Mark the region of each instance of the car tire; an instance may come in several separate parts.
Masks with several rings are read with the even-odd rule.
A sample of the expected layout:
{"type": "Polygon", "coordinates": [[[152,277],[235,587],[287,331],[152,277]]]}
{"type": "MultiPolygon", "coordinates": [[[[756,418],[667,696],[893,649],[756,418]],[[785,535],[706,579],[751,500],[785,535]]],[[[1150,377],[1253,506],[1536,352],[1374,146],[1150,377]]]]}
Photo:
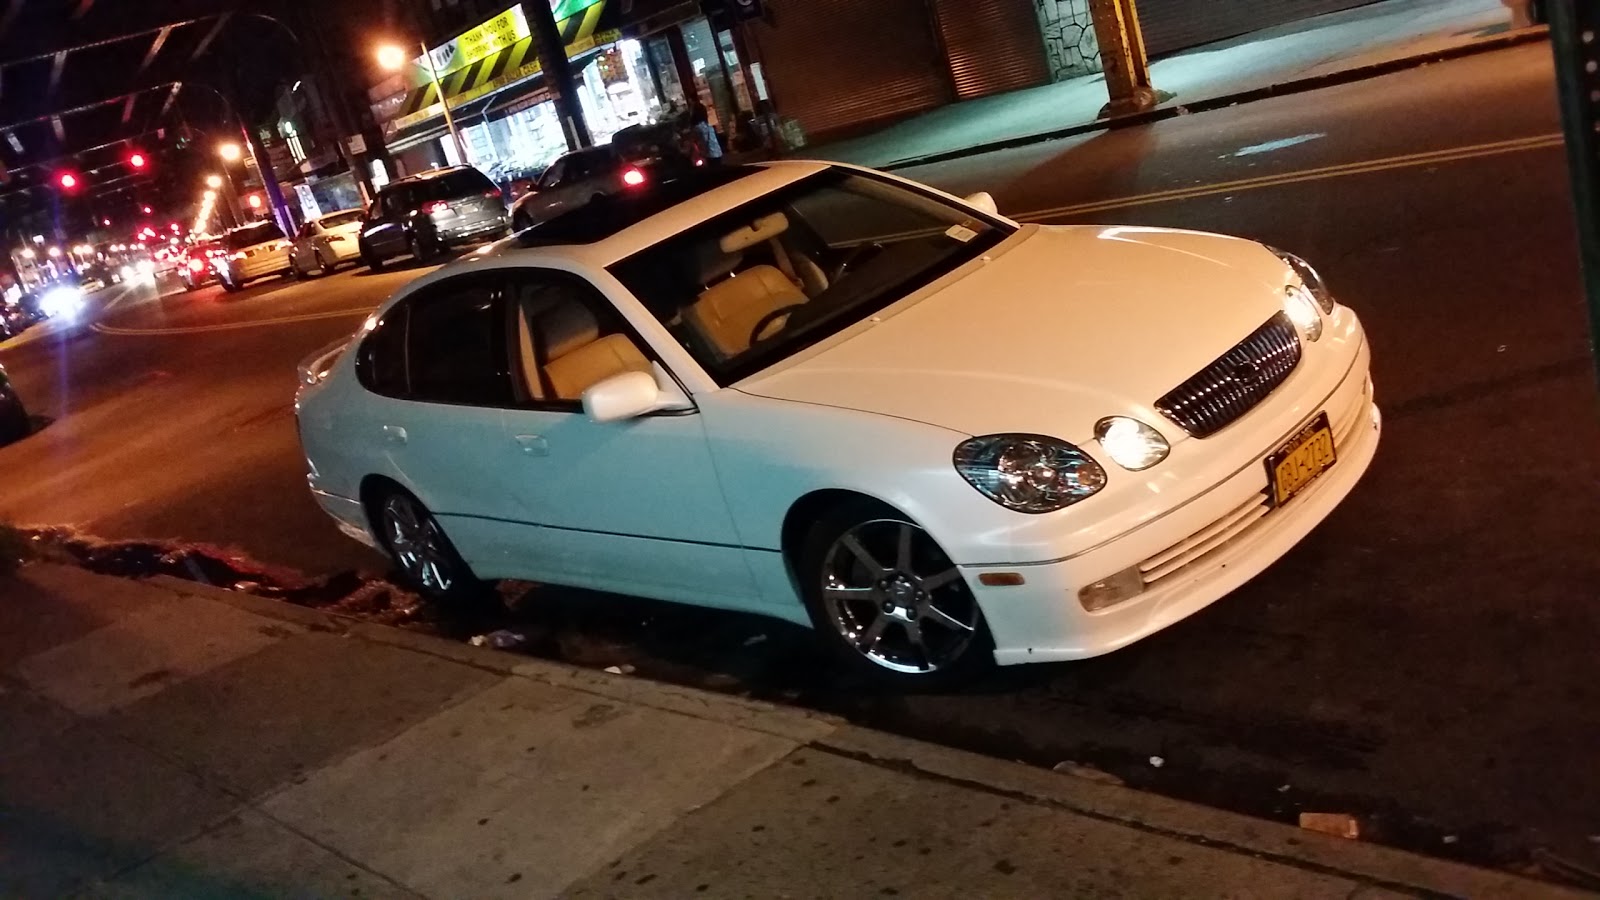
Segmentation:
{"type": "Polygon", "coordinates": [[[333,267],[328,264],[324,258],[320,250],[314,251],[314,257],[317,267],[314,273],[319,277],[323,277],[332,273],[333,267]]]}
{"type": "Polygon", "coordinates": [[[291,261],[290,265],[289,274],[295,281],[303,281],[308,277],[307,273],[303,271],[297,263],[291,261]]]}
{"type": "Polygon", "coordinates": [[[0,445],[9,444],[29,436],[32,432],[32,423],[23,404],[9,388],[0,389],[0,406],[4,407],[0,415],[0,445]]]}
{"type": "Polygon", "coordinates": [[[243,289],[243,285],[234,282],[225,278],[220,278],[220,283],[225,290],[231,293],[239,292],[243,289]]]}
{"type": "Polygon", "coordinates": [[[847,670],[871,683],[903,691],[942,690],[966,683],[993,665],[993,641],[979,605],[959,569],[929,533],[896,509],[866,498],[834,506],[812,524],[801,546],[797,568],[807,609],[819,634],[847,670]]]}
{"type": "Polygon", "coordinates": [[[410,239],[409,246],[411,254],[415,262],[422,265],[429,265],[438,254],[438,248],[436,242],[425,239],[422,235],[414,232],[410,239]]]}
{"type": "Polygon", "coordinates": [[[383,259],[368,251],[361,254],[361,260],[371,272],[378,273],[383,271],[384,267],[384,263],[383,259]]]}
{"type": "Polygon", "coordinates": [[[433,515],[421,501],[403,488],[392,485],[377,493],[370,505],[369,514],[374,532],[395,568],[399,581],[407,588],[433,601],[454,604],[482,599],[488,592],[487,585],[476,577],[457,551],[433,515]]]}
{"type": "Polygon", "coordinates": [[[532,227],[534,224],[531,217],[525,214],[519,213],[513,217],[511,228],[512,233],[520,232],[532,227]]]}

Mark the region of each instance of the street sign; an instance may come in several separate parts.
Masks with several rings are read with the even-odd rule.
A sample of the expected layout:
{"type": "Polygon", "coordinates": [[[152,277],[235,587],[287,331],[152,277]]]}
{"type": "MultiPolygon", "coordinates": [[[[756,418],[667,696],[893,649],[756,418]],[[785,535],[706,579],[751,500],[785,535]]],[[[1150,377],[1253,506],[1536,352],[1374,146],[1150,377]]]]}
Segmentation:
{"type": "Polygon", "coordinates": [[[366,153],[367,147],[364,135],[357,134],[348,138],[346,144],[349,153],[353,155],[358,155],[366,153]]]}
{"type": "Polygon", "coordinates": [[[1600,4],[1575,0],[1548,0],[1553,52],[1576,213],[1581,262],[1589,312],[1591,353],[1596,355],[1597,376],[1600,371],[1600,299],[1600,4]]]}

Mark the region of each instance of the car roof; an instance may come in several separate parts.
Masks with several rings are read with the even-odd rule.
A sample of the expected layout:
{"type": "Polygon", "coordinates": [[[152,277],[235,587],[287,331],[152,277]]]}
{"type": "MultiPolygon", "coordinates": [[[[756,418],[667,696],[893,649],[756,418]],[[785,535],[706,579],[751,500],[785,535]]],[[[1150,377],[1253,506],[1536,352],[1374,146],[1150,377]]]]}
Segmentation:
{"type": "Polygon", "coordinates": [[[389,183],[386,187],[401,186],[423,182],[447,176],[454,173],[468,171],[477,171],[474,166],[466,165],[453,166],[429,170],[400,178],[389,183]]]}
{"type": "Polygon", "coordinates": [[[361,208],[348,208],[324,213],[310,220],[312,222],[320,222],[325,219],[354,213],[359,214],[365,214],[365,210],[361,208]]]}
{"type": "Polygon", "coordinates": [[[782,161],[746,166],[731,166],[702,171],[668,181],[633,200],[603,197],[500,242],[473,263],[486,257],[511,264],[530,263],[541,256],[561,255],[601,269],[725,212],[832,167],[829,163],[804,161],[782,161]]]}

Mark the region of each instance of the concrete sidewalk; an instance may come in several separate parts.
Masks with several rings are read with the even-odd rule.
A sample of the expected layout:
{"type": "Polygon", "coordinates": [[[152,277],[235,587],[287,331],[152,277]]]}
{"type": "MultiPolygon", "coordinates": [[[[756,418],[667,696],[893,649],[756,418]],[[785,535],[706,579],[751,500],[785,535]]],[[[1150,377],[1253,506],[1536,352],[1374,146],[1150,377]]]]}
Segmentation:
{"type": "Polygon", "coordinates": [[[806,712],[538,662],[174,581],[134,582],[36,563],[0,585],[0,897],[216,897],[1151,897],[1559,897],[1577,895],[1507,876],[1169,801],[1103,783],[965,754],[871,732],[806,712]]]}
{"type": "MultiPolygon", "coordinates": [[[[1152,84],[1170,96],[1153,114],[1159,117],[1290,85],[1314,86],[1341,73],[1378,73],[1393,65],[1420,64],[1440,56],[1492,48],[1544,34],[1543,28],[1512,32],[1510,12],[1500,0],[1387,0],[1266,30],[1171,55],[1151,64],[1152,84]]],[[[1045,139],[1107,124],[1097,119],[1107,99],[1103,75],[1094,75],[946,106],[858,138],[807,148],[805,155],[877,167],[893,167],[1045,139]]],[[[1128,121],[1145,121],[1151,114],[1138,114],[1128,121]]]]}

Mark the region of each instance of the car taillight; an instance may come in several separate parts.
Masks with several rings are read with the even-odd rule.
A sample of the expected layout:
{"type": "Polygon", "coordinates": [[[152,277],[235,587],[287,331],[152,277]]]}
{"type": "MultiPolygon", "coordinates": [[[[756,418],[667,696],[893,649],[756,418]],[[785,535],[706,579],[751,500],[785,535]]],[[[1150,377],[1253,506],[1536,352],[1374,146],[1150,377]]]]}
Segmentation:
{"type": "Polygon", "coordinates": [[[426,202],[421,208],[421,212],[426,215],[431,215],[437,213],[452,211],[448,202],[440,200],[426,202]]]}
{"type": "Polygon", "coordinates": [[[642,171],[638,168],[630,167],[622,172],[622,179],[625,184],[629,186],[639,186],[645,183],[646,177],[642,171]]]}
{"type": "Polygon", "coordinates": [[[345,235],[336,234],[328,236],[328,241],[331,243],[338,242],[342,242],[346,240],[345,235]]]}
{"type": "Polygon", "coordinates": [[[188,262],[188,268],[194,272],[199,272],[203,270],[205,264],[199,259],[190,259],[188,262]]]}
{"type": "Polygon", "coordinates": [[[248,254],[244,251],[238,251],[230,255],[229,258],[233,260],[242,260],[246,258],[248,254]]]}
{"type": "Polygon", "coordinates": [[[501,199],[503,195],[501,189],[496,188],[486,192],[485,192],[483,196],[490,199],[501,199]]]}

